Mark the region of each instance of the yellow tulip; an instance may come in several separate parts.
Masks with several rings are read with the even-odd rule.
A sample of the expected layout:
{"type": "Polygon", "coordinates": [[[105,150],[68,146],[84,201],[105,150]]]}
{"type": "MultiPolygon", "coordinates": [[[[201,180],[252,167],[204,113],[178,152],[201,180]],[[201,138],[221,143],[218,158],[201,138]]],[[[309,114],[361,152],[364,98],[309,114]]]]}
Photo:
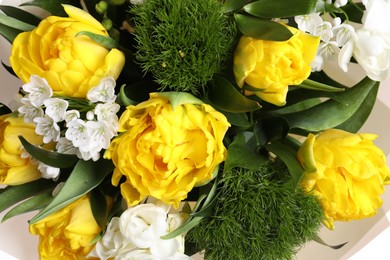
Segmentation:
{"type": "Polygon", "coordinates": [[[85,195],[64,208],[35,223],[30,225],[30,233],[34,235],[39,235],[39,243],[38,247],[40,258],[42,260],[68,260],[85,259],[94,246],[91,242],[94,240],[101,230],[94,218],[92,213],[89,196],[85,195]]]}
{"type": "Polygon", "coordinates": [[[101,79],[110,76],[116,79],[119,75],[124,65],[125,59],[123,53],[116,49],[109,50],[90,39],[89,37],[81,35],[76,37],[76,34],[82,31],[86,31],[105,36],[109,36],[102,25],[90,15],[82,10],[69,5],[63,5],[65,10],[69,17],[64,17],[50,16],[43,20],[33,31],[20,33],[13,41],[10,60],[13,69],[18,77],[25,83],[30,81],[30,75],[36,75],[46,79],[54,92],[63,95],[73,97],[85,97],[89,89],[98,85],[101,79]]]}
{"type": "Polygon", "coordinates": [[[347,221],[364,218],[376,214],[377,209],[381,207],[383,201],[380,197],[384,191],[384,185],[389,183],[390,179],[390,171],[386,163],[386,158],[382,150],[374,145],[373,141],[377,137],[372,134],[356,134],[334,129],[329,129],[316,136],[310,134],[299,150],[298,157],[304,168],[305,172],[300,185],[307,191],[317,195],[323,207],[326,219],[324,223],[330,229],[334,228],[334,221],[347,221]]]}
{"type": "Polygon", "coordinates": [[[113,185],[117,186],[124,175],[127,180],[121,184],[121,191],[129,206],[137,204],[145,197],[150,195],[169,204],[173,204],[176,208],[180,201],[187,197],[187,193],[191,191],[194,186],[203,184],[213,178],[213,173],[221,162],[225,160],[227,151],[222,142],[225,134],[230,125],[224,115],[215,110],[207,104],[195,104],[189,103],[178,105],[173,108],[168,99],[157,93],[151,93],[150,99],[135,106],[128,106],[119,121],[121,134],[113,140],[104,157],[112,160],[116,167],[112,179],[113,185]]]}
{"type": "Polygon", "coordinates": [[[35,133],[35,127],[33,123],[25,123],[23,118],[17,117],[11,114],[0,116],[0,183],[8,185],[18,185],[35,180],[41,177],[41,174],[38,169],[36,164],[31,161],[30,158],[22,158],[22,145],[18,137],[19,135],[24,137],[26,140],[35,145],[41,145],[43,142],[43,138],[35,133]]]}
{"type": "Polygon", "coordinates": [[[247,93],[252,94],[252,92],[262,99],[270,103],[280,106],[285,104],[289,85],[299,85],[304,80],[308,78],[311,72],[310,65],[314,58],[320,41],[319,37],[315,37],[304,33],[292,27],[286,27],[294,34],[288,41],[269,41],[257,39],[246,36],[241,37],[234,53],[234,62],[233,69],[237,85],[242,88],[246,82],[251,88],[247,93]]]}

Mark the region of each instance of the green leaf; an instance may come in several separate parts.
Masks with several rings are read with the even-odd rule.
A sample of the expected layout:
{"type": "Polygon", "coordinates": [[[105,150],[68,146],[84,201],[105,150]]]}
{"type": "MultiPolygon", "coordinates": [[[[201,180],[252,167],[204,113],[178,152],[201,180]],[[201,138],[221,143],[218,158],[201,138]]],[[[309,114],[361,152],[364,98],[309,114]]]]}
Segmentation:
{"type": "Polygon", "coordinates": [[[267,162],[267,158],[261,155],[257,154],[254,150],[250,149],[245,141],[245,136],[239,135],[232,144],[229,145],[228,149],[227,158],[224,164],[224,172],[228,171],[236,167],[240,167],[251,170],[256,170],[263,166],[267,162]]]}
{"type": "Polygon", "coordinates": [[[0,104],[0,115],[10,114],[12,111],[5,105],[1,103],[0,104]]]}
{"type": "Polygon", "coordinates": [[[7,16],[12,17],[18,19],[18,20],[34,26],[36,26],[41,22],[41,18],[38,17],[31,13],[19,8],[12,6],[0,5],[0,10],[4,12],[7,16]]]}
{"type": "Polygon", "coordinates": [[[374,81],[366,77],[354,86],[342,92],[336,93],[332,93],[331,99],[328,100],[318,105],[303,111],[284,115],[288,122],[289,122],[290,128],[296,128],[306,130],[312,132],[316,132],[335,127],[346,121],[356,112],[372,89],[377,83],[374,81]]]}
{"type": "Polygon", "coordinates": [[[285,26],[279,23],[273,21],[261,19],[256,17],[240,14],[235,14],[234,17],[239,30],[241,31],[241,33],[247,36],[260,39],[272,41],[285,41],[291,38],[292,34],[289,29],[285,26]]]}
{"type": "Polygon", "coordinates": [[[224,12],[228,13],[229,12],[233,12],[238,10],[242,8],[247,4],[253,1],[251,0],[225,0],[225,1],[223,4],[223,8],[224,12]]]}
{"type": "Polygon", "coordinates": [[[52,190],[48,190],[33,197],[24,201],[13,208],[5,214],[1,221],[2,222],[3,222],[15,216],[32,211],[41,209],[48,205],[50,201],[51,201],[53,197],[52,194],[52,190]]]}
{"type": "Polygon", "coordinates": [[[77,164],[62,188],[47,207],[46,207],[39,213],[30,220],[29,223],[35,223],[53,213],[59,210],[73,202],[93,189],[102,182],[107,175],[112,172],[114,167],[111,161],[102,159],[95,162],[91,160],[87,161],[80,160],[77,164]]]}
{"type": "Polygon", "coordinates": [[[371,90],[368,94],[366,98],[355,113],[347,120],[341,124],[335,127],[335,128],[344,130],[346,131],[355,133],[358,132],[363,125],[364,124],[371,113],[372,110],[375,103],[380,83],[378,82],[377,81],[371,90]]]}
{"type": "Polygon", "coordinates": [[[250,121],[249,122],[248,117],[246,113],[234,113],[223,111],[222,112],[226,117],[231,125],[237,126],[244,129],[250,128],[252,125],[250,121]]]}
{"type": "Polygon", "coordinates": [[[76,34],[76,37],[79,36],[83,35],[88,37],[97,43],[108,49],[118,48],[119,45],[118,42],[111,38],[111,37],[93,33],[88,31],[81,31],[76,34]]]}
{"type": "Polygon", "coordinates": [[[336,250],[341,248],[347,244],[348,242],[343,243],[338,245],[330,245],[325,242],[318,236],[316,236],[313,240],[320,244],[331,248],[336,250]]]}
{"type": "Polygon", "coordinates": [[[310,98],[300,102],[294,103],[291,105],[289,105],[289,104],[279,109],[273,111],[271,112],[280,115],[298,112],[301,111],[308,109],[322,103],[323,101],[319,98],[310,98]]]}
{"type": "Polygon", "coordinates": [[[14,39],[15,39],[18,34],[23,32],[23,31],[15,29],[5,25],[1,24],[0,25],[0,35],[2,35],[8,42],[12,44],[14,39]]]}
{"type": "Polygon", "coordinates": [[[284,143],[277,141],[278,142],[273,142],[266,145],[265,146],[269,151],[273,153],[280,159],[284,162],[288,169],[291,175],[294,187],[297,187],[303,175],[304,171],[303,167],[301,165],[296,156],[297,152],[292,146],[288,145],[288,143],[284,143]]]}
{"type": "Polygon", "coordinates": [[[130,105],[134,105],[138,102],[136,102],[127,97],[125,91],[125,86],[127,85],[123,84],[120,88],[120,89],[118,97],[119,98],[118,102],[124,106],[126,107],[130,105]]]}
{"type": "Polygon", "coordinates": [[[79,160],[77,156],[73,154],[64,154],[45,150],[35,146],[29,143],[24,137],[20,136],[19,137],[19,138],[23,146],[29,154],[30,154],[36,159],[50,166],[58,168],[64,168],[73,167],[79,160]]]}
{"type": "Polygon", "coordinates": [[[362,19],[364,12],[365,8],[363,4],[361,2],[357,3],[355,3],[351,1],[348,2],[350,3],[340,8],[347,14],[349,21],[351,21],[357,23],[362,23],[362,19]]]}
{"type": "Polygon", "coordinates": [[[305,79],[300,85],[297,86],[306,89],[321,91],[332,92],[341,92],[345,90],[345,88],[334,87],[326,84],[315,81],[309,79],[305,79]]]}
{"type": "Polygon", "coordinates": [[[214,106],[222,110],[234,113],[237,113],[253,111],[261,108],[259,103],[244,96],[227,80],[221,76],[215,75],[213,80],[212,85],[209,89],[208,94],[208,99],[212,104],[214,106]]]}
{"type": "Polygon", "coordinates": [[[51,180],[44,179],[40,179],[35,181],[15,186],[8,186],[0,190],[0,212],[1,212],[13,205],[19,202],[44,191],[53,189],[57,184],[51,180]]]}
{"type": "Polygon", "coordinates": [[[64,10],[61,4],[70,4],[75,5],[73,4],[78,2],[79,1],[63,0],[34,0],[32,1],[26,2],[21,4],[20,6],[36,6],[41,8],[49,12],[50,14],[58,16],[67,17],[67,15],[64,10]]]}
{"type": "Polygon", "coordinates": [[[108,218],[108,212],[107,201],[103,193],[98,189],[93,189],[90,193],[90,197],[91,209],[95,220],[98,224],[103,232],[105,231],[108,218]]]}
{"type": "Polygon", "coordinates": [[[21,21],[15,18],[7,16],[7,15],[0,13],[0,23],[9,27],[22,31],[30,31],[34,29],[35,27],[35,26],[21,21]]]}
{"type": "Polygon", "coordinates": [[[277,18],[290,17],[307,14],[321,12],[325,12],[325,6],[326,2],[323,0],[267,0],[259,0],[244,6],[244,10],[248,13],[257,17],[268,18],[277,18]]]}
{"type": "MultiPolygon", "coordinates": [[[[258,125],[258,129],[261,128],[261,134],[265,135],[265,137],[266,143],[270,141],[276,140],[280,140],[284,139],[287,135],[289,130],[289,126],[287,121],[282,117],[278,116],[274,116],[272,117],[262,118],[257,121],[256,124],[258,125]]],[[[255,134],[259,135],[257,128],[255,134]]]]}

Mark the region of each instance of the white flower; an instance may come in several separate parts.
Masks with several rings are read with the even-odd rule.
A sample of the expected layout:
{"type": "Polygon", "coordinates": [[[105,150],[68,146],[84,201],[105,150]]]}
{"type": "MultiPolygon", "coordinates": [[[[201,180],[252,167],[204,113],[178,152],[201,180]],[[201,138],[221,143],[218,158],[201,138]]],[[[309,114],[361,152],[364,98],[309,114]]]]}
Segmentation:
{"type": "Polygon", "coordinates": [[[78,151],[71,141],[64,137],[60,137],[57,143],[56,144],[56,148],[57,152],[67,154],[77,154],[78,151]]]}
{"type": "Polygon", "coordinates": [[[336,58],[340,50],[336,42],[332,41],[328,41],[330,42],[322,42],[320,43],[316,54],[322,57],[324,61],[329,60],[336,58]]]}
{"type": "Polygon", "coordinates": [[[57,180],[59,176],[60,172],[60,168],[53,167],[45,164],[41,162],[39,162],[38,165],[38,170],[42,173],[42,177],[46,179],[50,179],[57,180]]]}
{"type": "Polygon", "coordinates": [[[27,97],[23,97],[25,98],[21,98],[20,101],[23,105],[18,108],[18,110],[19,116],[24,117],[24,121],[28,123],[33,122],[34,118],[38,117],[42,117],[44,114],[44,112],[42,108],[41,107],[37,107],[31,103],[30,99],[27,97]]]}
{"type": "Polygon", "coordinates": [[[333,29],[333,31],[336,36],[336,42],[339,47],[345,46],[344,45],[348,42],[357,40],[356,39],[356,37],[355,28],[349,24],[343,23],[344,24],[336,25],[333,29]]]}
{"type": "Polygon", "coordinates": [[[75,119],[79,119],[80,117],[80,112],[77,110],[69,110],[65,112],[64,117],[65,122],[67,123],[75,119]]]}
{"type": "Polygon", "coordinates": [[[56,98],[51,98],[44,101],[44,105],[46,106],[45,113],[47,115],[53,119],[55,123],[56,122],[59,122],[63,120],[65,113],[69,105],[68,101],[62,99],[56,98]]]}
{"type": "Polygon", "coordinates": [[[152,204],[142,204],[130,208],[123,212],[120,218],[119,227],[121,232],[126,238],[129,241],[134,245],[139,248],[149,248],[159,241],[161,236],[165,235],[168,227],[168,225],[166,221],[167,213],[165,210],[152,204]]]}
{"type": "Polygon", "coordinates": [[[323,68],[324,63],[324,59],[321,56],[317,55],[314,58],[314,59],[311,64],[312,71],[321,71],[323,68]]]}
{"type": "Polygon", "coordinates": [[[311,34],[313,34],[316,27],[323,23],[323,21],[321,17],[320,18],[320,13],[313,13],[311,14],[303,15],[299,16],[295,16],[294,19],[298,26],[298,27],[301,31],[308,32],[311,34]]]}
{"type": "Polygon", "coordinates": [[[104,260],[111,258],[120,259],[120,255],[126,255],[126,252],[135,251],[136,247],[127,241],[120,231],[119,226],[119,217],[113,217],[109,223],[105,232],[101,240],[99,240],[93,250],[89,253],[88,257],[95,257],[104,260]]]}
{"type": "Polygon", "coordinates": [[[80,119],[76,119],[67,123],[67,127],[68,127],[65,133],[65,137],[72,142],[75,147],[80,147],[87,146],[88,144],[88,134],[86,124],[86,122],[80,119]]]}
{"type": "Polygon", "coordinates": [[[320,37],[322,41],[328,42],[333,36],[332,26],[330,22],[325,21],[315,27],[313,32],[312,33],[313,35],[318,36],[320,37]]]}
{"type": "Polygon", "coordinates": [[[90,89],[87,94],[87,98],[92,102],[94,103],[99,102],[114,102],[116,98],[115,91],[116,80],[112,77],[106,77],[100,81],[99,85],[90,89]]]}
{"type": "Polygon", "coordinates": [[[100,121],[106,122],[106,123],[109,127],[113,134],[115,135],[119,127],[119,123],[118,118],[116,114],[119,111],[120,107],[118,104],[114,103],[106,103],[102,104],[97,104],[94,111],[97,117],[97,120],[100,121]]]}
{"type": "Polygon", "coordinates": [[[86,119],[89,120],[94,120],[94,116],[95,116],[94,110],[90,110],[92,111],[88,111],[86,114],[86,119]]]}
{"type": "Polygon", "coordinates": [[[337,0],[334,2],[334,6],[338,8],[343,6],[347,4],[348,2],[348,0],[337,0]]]}
{"type": "Polygon", "coordinates": [[[86,124],[88,135],[88,145],[87,150],[91,151],[95,150],[99,152],[102,149],[106,149],[110,146],[110,141],[113,136],[109,130],[107,125],[103,122],[97,121],[87,121],[86,124]]]}
{"type": "Polygon", "coordinates": [[[53,92],[45,78],[41,78],[33,74],[30,78],[30,82],[24,84],[22,88],[25,92],[29,93],[29,97],[32,104],[33,104],[37,107],[42,106],[44,101],[49,98],[53,95],[53,92]]]}
{"type": "Polygon", "coordinates": [[[35,132],[39,135],[43,135],[43,141],[44,143],[48,143],[52,141],[56,142],[59,140],[60,136],[60,128],[57,124],[57,123],[53,121],[53,119],[47,116],[43,116],[45,117],[38,117],[33,120],[36,125],[36,127],[35,132]]]}

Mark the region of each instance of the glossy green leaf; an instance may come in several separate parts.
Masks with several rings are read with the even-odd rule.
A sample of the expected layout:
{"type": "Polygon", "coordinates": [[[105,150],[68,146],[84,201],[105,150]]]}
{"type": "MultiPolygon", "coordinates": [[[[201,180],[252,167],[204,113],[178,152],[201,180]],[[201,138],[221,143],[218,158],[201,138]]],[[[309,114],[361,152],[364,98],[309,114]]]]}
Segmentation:
{"type": "Polygon", "coordinates": [[[126,92],[125,94],[125,89],[126,85],[124,83],[120,88],[119,94],[118,97],[119,98],[118,102],[122,105],[126,107],[130,105],[134,105],[138,102],[136,102],[127,97],[126,92]]]}
{"type": "Polygon", "coordinates": [[[53,198],[51,189],[42,193],[35,195],[35,196],[28,199],[17,205],[5,214],[1,221],[2,222],[3,222],[15,216],[29,212],[42,209],[43,208],[47,206],[52,199],[53,198]]]}
{"type": "Polygon", "coordinates": [[[269,151],[273,153],[280,159],[284,162],[287,167],[292,178],[293,183],[294,187],[297,187],[303,175],[304,171],[296,156],[297,151],[291,147],[288,143],[277,142],[273,142],[265,146],[269,151]]]}
{"type": "Polygon", "coordinates": [[[0,35],[4,37],[8,42],[12,44],[14,39],[15,39],[18,34],[23,32],[23,31],[12,28],[8,26],[4,25],[0,23],[0,35]]]}
{"type": "Polygon", "coordinates": [[[248,147],[244,137],[241,135],[239,135],[234,142],[229,145],[228,149],[227,158],[224,164],[224,172],[228,171],[236,167],[240,167],[251,170],[256,170],[263,166],[267,162],[267,158],[263,156],[258,154],[253,150],[249,147],[248,147]]]}
{"type": "Polygon", "coordinates": [[[108,160],[101,159],[95,162],[91,160],[87,161],[79,160],[72,172],[62,188],[47,207],[46,206],[43,210],[30,220],[30,223],[34,223],[59,210],[68,205],[82,196],[89,192],[102,182],[107,175],[111,173],[114,168],[112,162],[108,160]]]}
{"type": "Polygon", "coordinates": [[[213,80],[212,85],[209,89],[208,94],[208,99],[213,105],[222,110],[234,113],[247,112],[256,110],[262,107],[259,103],[244,96],[227,80],[220,76],[215,75],[213,80]]]}
{"type": "Polygon", "coordinates": [[[294,103],[291,105],[290,106],[288,102],[287,105],[279,109],[273,111],[271,112],[280,115],[292,113],[294,113],[308,109],[317,105],[323,102],[320,98],[310,98],[300,102],[294,103]]]}
{"type": "Polygon", "coordinates": [[[95,220],[98,224],[103,232],[105,231],[107,223],[108,213],[107,201],[103,193],[98,189],[93,189],[90,193],[90,197],[91,209],[95,220]]]}
{"type": "Polygon", "coordinates": [[[247,4],[248,4],[254,0],[225,0],[225,1],[223,4],[223,8],[224,12],[233,12],[238,10],[242,8],[247,4]]]}
{"type": "Polygon", "coordinates": [[[351,21],[357,23],[361,23],[365,8],[363,4],[361,2],[357,3],[350,1],[349,3],[342,7],[341,8],[345,13],[348,17],[349,21],[351,21]]]}
{"type": "Polygon", "coordinates": [[[335,127],[335,128],[344,130],[346,131],[355,133],[359,131],[370,115],[375,103],[380,83],[378,82],[377,81],[371,90],[368,94],[366,98],[355,113],[347,120],[341,124],[335,127]]]}
{"type": "Polygon", "coordinates": [[[55,181],[44,179],[40,179],[35,181],[15,186],[8,186],[0,190],[0,212],[1,212],[17,203],[30,197],[40,193],[46,190],[52,190],[56,185],[55,181]]]}
{"type": "Polygon", "coordinates": [[[244,6],[244,10],[248,13],[257,17],[270,18],[277,18],[290,17],[307,14],[313,13],[324,12],[325,8],[326,0],[259,0],[244,6]]]}
{"type": "Polygon", "coordinates": [[[73,167],[77,162],[79,160],[77,156],[73,154],[66,154],[49,151],[42,149],[31,144],[23,137],[19,135],[19,138],[23,146],[26,150],[30,154],[36,159],[50,166],[58,168],[64,168],[73,167]]]}
{"type": "Polygon", "coordinates": [[[359,108],[371,90],[376,84],[376,82],[366,77],[356,85],[342,92],[336,93],[331,93],[333,94],[332,98],[316,106],[310,108],[306,110],[295,113],[284,115],[288,122],[289,122],[290,128],[295,128],[302,129],[307,131],[316,132],[335,127],[348,120],[359,108]]]}
{"type": "Polygon", "coordinates": [[[0,23],[9,27],[22,31],[30,31],[34,29],[35,27],[35,26],[21,21],[15,18],[7,16],[7,15],[0,13],[0,23]]]}
{"type": "Polygon", "coordinates": [[[67,17],[67,15],[64,10],[61,4],[74,4],[80,1],[62,0],[34,0],[32,1],[26,2],[21,4],[20,6],[36,6],[41,8],[49,12],[50,14],[60,16],[67,17]]]}
{"type": "Polygon", "coordinates": [[[76,34],[76,37],[81,36],[83,35],[88,37],[97,43],[108,49],[118,48],[118,42],[110,37],[101,35],[86,31],[81,31],[76,34]]]}
{"type": "Polygon", "coordinates": [[[251,16],[247,15],[239,14],[235,14],[234,16],[237,26],[241,33],[247,36],[259,39],[273,41],[285,41],[291,38],[292,34],[289,29],[283,25],[274,21],[266,20],[251,16]]]}
{"type": "Polygon", "coordinates": [[[239,127],[245,129],[250,128],[252,125],[248,118],[248,115],[245,113],[234,113],[223,111],[223,113],[226,117],[231,125],[239,127]]]}
{"type": "Polygon", "coordinates": [[[332,92],[341,92],[345,90],[345,88],[334,87],[326,84],[315,81],[309,79],[305,79],[300,85],[297,86],[306,89],[321,91],[332,92]]]}
{"type": "Polygon", "coordinates": [[[12,6],[0,5],[0,10],[4,12],[7,16],[12,17],[18,19],[18,20],[34,26],[36,26],[40,23],[41,19],[33,14],[22,9],[12,6]]]}

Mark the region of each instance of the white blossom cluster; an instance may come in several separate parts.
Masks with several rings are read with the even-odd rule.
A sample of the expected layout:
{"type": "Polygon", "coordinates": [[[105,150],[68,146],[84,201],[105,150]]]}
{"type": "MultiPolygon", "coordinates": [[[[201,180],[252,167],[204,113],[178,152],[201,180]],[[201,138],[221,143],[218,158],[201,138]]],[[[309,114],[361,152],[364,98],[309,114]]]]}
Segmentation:
{"type": "MultiPolygon", "coordinates": [[[[24,84],[22,88],[26,94],[20,98],[19,105],[13,108],[18,111],[20,117],[24,117],[25,122],[34,122],[36,127],[35,130],[38,135],[42,135],[44,144],[52,142],[56,142],[56,151],[60,153],[72,154],[76,154],[80,159],[87,160],[91,159],[95,161],[99,159],[101,150],[108,148],[111,140],[117,133],[119,125],[116,113],[119,111],[120,107],[115,101],[116,97],[114,88],[117,82],[111,77],[102,79],[99,85],[89,90],[87,97],[88,101],[53,96],[53,92],[47,81],[43,78],[33,75],[28,83],[24,84]],[[88,109],[84,114],[79,112],[88,109]]],[[[39,162],[39,168],[44,178],[58,178],[59,170],[39,162]]]]}
{"type": "MultiPolygon", "coordinates": [[[[312,71],[318,71],[322,70],[324,63],[329,60],[337,60],[342,70],[348,71],[348,65],[353,56],[357,62],[366,72],[367,76],[373,80],[380,81],[384,80],[388,77],[390,70],[390,1],[386,0],[366,0],[361,2],[367,7],[362,20],[362,27],[356,28],[357,26],[347,20],[342,23],[339,17],[334,18],[318,13],[309,14],[309,15],[296,16],[295,19],[299,29],[321,38],[321,42],[318,49],[317,54],[312,64],[312,71]]],[[[344,6],[349,1],[345,0],[336,0],[333,4],[337,7],[344,6]]]]}
{"type": "Polygon", "coordinates": [[[101,240],[98,241],[94,249],[89,253],[88,257],[96,257],[102,260],[111,259],[121,260],[134,259],[167,260],[188,260],[192,258],[184,254],[184,234],[171,239],[162,239],[161,237],[171,232],[182,225],[186,218],[183,213],[169,213],[170,207],[160,201],[155,200],[155,203],[140,204],[130,208],[123,212],[120,217],[113,217],[108,225],[105,233],[101,240]]]}

